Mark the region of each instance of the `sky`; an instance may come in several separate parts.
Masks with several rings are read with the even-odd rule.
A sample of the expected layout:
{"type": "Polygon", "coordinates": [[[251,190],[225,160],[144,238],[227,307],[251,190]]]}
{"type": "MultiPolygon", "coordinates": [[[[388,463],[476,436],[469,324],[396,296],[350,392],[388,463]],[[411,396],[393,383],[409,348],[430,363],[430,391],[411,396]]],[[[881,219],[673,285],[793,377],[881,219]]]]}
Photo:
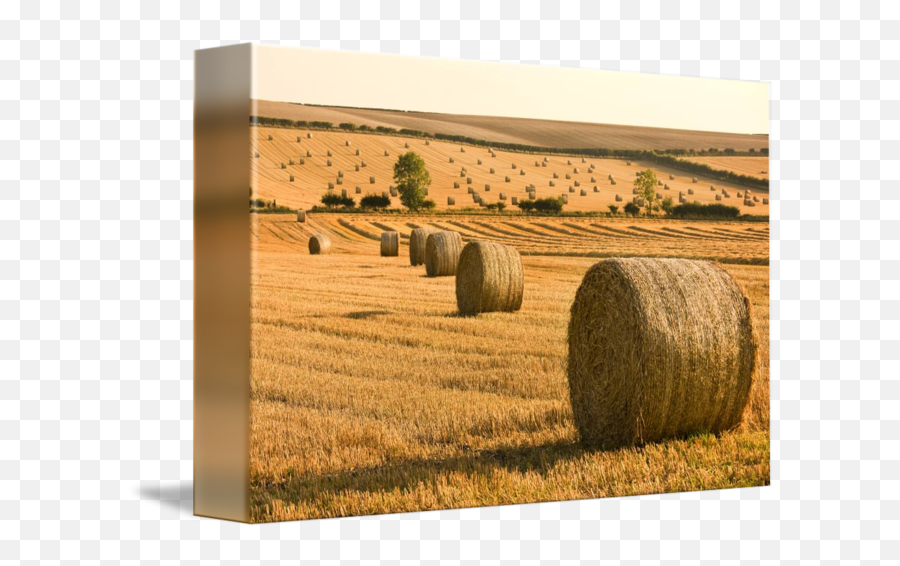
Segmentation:
{"type": "Polygon", "coordinates": [[[768,83],[683,77],[529,65],[494,63],[257,45],[254,52],[255,82],[252,86],[252,97],[256,99],[326,105],[600,123],[750,134],[768,134],[768,83]]]}

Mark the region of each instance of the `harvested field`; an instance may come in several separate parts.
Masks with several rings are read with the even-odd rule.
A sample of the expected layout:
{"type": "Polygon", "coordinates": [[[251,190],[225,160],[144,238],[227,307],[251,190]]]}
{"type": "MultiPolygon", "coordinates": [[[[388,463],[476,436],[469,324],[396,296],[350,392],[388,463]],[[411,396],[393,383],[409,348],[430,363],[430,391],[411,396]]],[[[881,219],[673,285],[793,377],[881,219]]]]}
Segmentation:
{"type": "Polygon", "coordinates": [[[769,179],[769,158],[765,156],[754,157],[746,156],[736,156],[732,157],[724,156],[718,156],[712,157],[708,156],[684,157],[682,159],[704,164],[714,168],[763,179],[769,179]]]}
{"type": "MultiPolygon", "coordinates": [[[[615,195],[630,191],[636,171],[651,168],[660,179],[676,178],[668,181],[672,198],[692,187],[691,174],[665,166],[614,159],[588,158],[577,174],[567,163],[570,157],[530,155],[495,150],[493,158],[487,148],[468,146],[466,152],[461,152],[462,144],[438,141],[427,143],[423,139],[355,133],[319,132],[311,139],[304,137],[305,130],[250,127],[249,158],[259,152],[260,158],[250,159],[254,198],[273,199],[283,206],[306,209],[319,204],[329,185],[337,182],[337,170],[343,171],[342,184],[362,187],[362,195],[388,193],[393,182],[393,167],[398,155],[406,151],[414,151],[424,159],[432,180],[428,196],[435,200],[439,209],[451,208],[447,199],[466,195],[467,185],[503,187],[503,193],[507,198],[528,199],[527,187],[533,185],[536,198],[555,197],[568,193],[568,183],[551,186],[555,174],[561,179],[568,175],[581,186],[597,186],[597,190],[569,200],[566,210],[608,212],[608,205],[616,203],[615,195]],[[514,164],[546,158],[546,167],[512,169],[514,164]],[[610,176],[626,180],[617,187],[608,183],[590,183],[591,177],[602,179],[610,176]],[[366,159],[356,155],[357,148],[366,159]]],[[[743,213],[768,215],[769,206],[759,201],[753,208],[745,206],[741,198],[723,198],[722,203],[738,207],[743,213]]],[[[698,182],[726,189],[733,196],[743,189],[739,186],[700,176],[698,182]]],[[[706,204],[715,202],[715,192],[698,191],[688,199],[706,204]]],[[[484,204],[500,202],[500,193],[485,189],[484,204]]],[[[469,199],[462,199],[454,208],[469,206],[469,199]]],[[[395,197],[391,199],[391,207],[400,208],[400,200],[395,197]]],[[[768,198],[768,192],[754,191],[761,198],[768,198]]]]}
{"type": "MultiPolygon", "coordinates": [[[[251,445],[251,520],[287,520],[763,485],[769,484],[769,313],[768,224],[559,218],[329,214],[309,213],[301,224],[294,214],[252,214],[250,234],[255,263],[252,275],[251,445]],[[718,260],[748,293],[760,342],[760,370],[741,429],[718,436],[698,435],[645,446],[607,451],[586,450],[579,444],[568,396],[566,335],[570,308],[585,273],[601,256],[681,257],[718,260]],[[492,312],[473,317],[458,316],[454,277],[426,278],[423,266],[409,266],[409,236],[414,227],[458,231],[465,242],[485,238],[515,247],[522,255],[525,295],[518,313],[492,312]],[[385,229],[399,232],[399,257],[380,257],[378,242],[385,229]],[[309,256],[308,238],[321,231],[332,243],[330,255],[309,256]]],[[[353,148],[363,143],[346,134],[336,140],[351,139],[353,148]]]]}

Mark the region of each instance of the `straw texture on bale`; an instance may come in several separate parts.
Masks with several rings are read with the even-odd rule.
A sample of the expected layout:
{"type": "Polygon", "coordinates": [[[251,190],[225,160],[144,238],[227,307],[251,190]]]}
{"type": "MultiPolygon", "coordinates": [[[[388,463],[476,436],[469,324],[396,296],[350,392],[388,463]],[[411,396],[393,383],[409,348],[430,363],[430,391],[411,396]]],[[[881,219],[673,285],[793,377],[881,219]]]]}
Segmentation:
{"type": "Polygon", "coordinates": [[[394,257],[398,256],[399,250],[399,234],[395,231],[386,231],[381,233],[381,240],[380,253],[382,257],[394,257]]]}
{"type": "Polygon", "coordinates": [[[309,251],[311,255],[322,255],[329,254],[331,250],[331,242],[328,236],[323,233],[316,233],[309,239],[309,251]]]}
{"type": "Polygon", "coordinates": [[[297,222],[301,222],[302,223],[306,221],[306,212],[302,210],[298,210],[297,213],[297,222]]]}
{"type": "Polygon", "coordinates": [[[756,369],[758,344],[752,323],[750,302],[734,279],[721,268],[708,262],[679,259],[618,258],[601,261],[588,270],[572,304],[568,332],[568,383],[575,424],[583,443],[607,449],[645,443],[702,431],[715,433],[731,429],[740,424],[756,369]]]}
{"type": "Polygon", "coordinates": [[[514,312],[521,308],[524,289],[524,273],[520,254],[513,248],[499,243],[479,241],[467,244],[460,255],[456,279],[456,292],[458,309],[461,314],[470,315],[486,312],[514,312]]]}
{"type": "MultiPolygon", "coordinates": [[[[438,231],[430,228],[416,228],[411,231],[409,242],[409,250],[410,264],[413,266],[423,265],[425,261],[426,244],[428,236],[438,231]]],[[[452,196],[447,199],[450,200],[452,196]]]]}
{"type": "Polygon", "coordinates": [[[451,231],[441,231],[428,234],[426,241],[425,260],[426,273],[427,277],[450,276],[457,274],[457,266],[463,245],[462,239],[459,233],[451,231]]]}

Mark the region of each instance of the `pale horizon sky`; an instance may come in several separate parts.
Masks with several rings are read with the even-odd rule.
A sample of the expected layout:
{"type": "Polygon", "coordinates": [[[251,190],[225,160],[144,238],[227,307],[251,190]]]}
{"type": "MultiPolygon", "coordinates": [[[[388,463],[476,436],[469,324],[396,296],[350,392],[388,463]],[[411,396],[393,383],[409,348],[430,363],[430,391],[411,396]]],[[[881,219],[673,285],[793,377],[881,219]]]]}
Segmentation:
{"type": "Polygon", "coordinates": [[[495,63],[255,45],[254,54],[255,81],[251,90],[253,98],[274,101],[443,113],[556,120],[751,134],[769,134],[769,95],[767,83],[528,65],[495,63]]]}

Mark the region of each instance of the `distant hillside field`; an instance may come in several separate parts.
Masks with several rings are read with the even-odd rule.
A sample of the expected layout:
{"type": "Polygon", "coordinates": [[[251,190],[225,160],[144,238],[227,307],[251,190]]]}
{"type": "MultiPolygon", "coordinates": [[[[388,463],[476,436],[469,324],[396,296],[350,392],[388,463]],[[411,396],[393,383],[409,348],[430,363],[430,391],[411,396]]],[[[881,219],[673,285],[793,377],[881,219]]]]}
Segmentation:
{"type": "Polygon", "coordinates": [[[742,156],[692,156],[683,158],[683,159],[704,164],[717,169],[725,170],[744,175],[765,179],[769,179],[769,158],[765,156],[756,157],[742,156]]]}
{"type": "Polygon", "coordinates": [[[599,148],[635,150],[732,148],[738,151],[768,147],[768,134],[751,135],[588,123],[431,113],[310,106],[292,103],[257,100],[253,112],[257,116],[311,121],[347,122],[374,127],[380,126],[412,129],[434,134],[460,135],[488,141],[560,148],[599,148]]]}
{"type": "MultiPolygon", "coordinates": [[[[470,186],[487,203],[504,202],[512,208],[512,198],[526,199],[526,186],[534,185],[537,198],[569,196],[565,211],[608,211],[608,204],[622,206],[633,198],[633,182],[637,171],[652,169],[664,185],[657,187],[660,195],[672,198],[677,204],[680,191],[689,200],[707,204],[717,202],[737,207],[745,214],[768,215],[768,191],[751,191],[756,200],[751,208],[737,195],[747,188],[653,163],[610,158],[586,158],[496,151],[493,158],[487,148],[448,142],[396,136],[251,126],[249,154],[254,198],[275,199],[279,205],[307,209],[319,203],[331,182],[338,193],[344,190],[359,203],[361,196],[388,192],[393,182],[393,167],[400,154],[411,150],[423,157],[432,180],[429,193],[440,209],[456,210],[477,205],[468,190],[470,186]],[[455,204],[448,205],[448,197],[455,198],[455,204]],[[616,186],[608,179],[612,174],[616,186]]],[[[401,207],[399,198],[392,198],[391,207],[401,207]]]]}

